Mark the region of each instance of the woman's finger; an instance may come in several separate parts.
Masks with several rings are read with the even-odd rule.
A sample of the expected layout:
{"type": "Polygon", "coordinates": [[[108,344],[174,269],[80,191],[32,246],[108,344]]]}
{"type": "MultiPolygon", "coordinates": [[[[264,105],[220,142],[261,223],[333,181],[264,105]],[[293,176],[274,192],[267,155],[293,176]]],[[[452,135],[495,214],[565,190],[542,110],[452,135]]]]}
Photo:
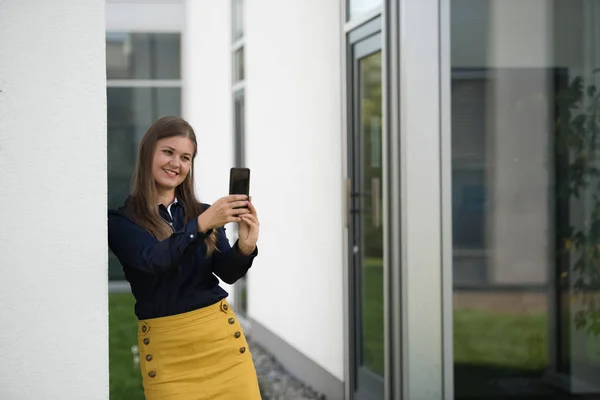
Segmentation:
{"type": "Polygon", "coordinates": [[[229,204],[230,207],[233,208],[248,207],[249,202],[245,200],[241,201],[236,201],[229,204]]]}
{"type": "Polygon", "coordinates": [[[245,214],[244,217],[249,219],[253,221],[255,224],[259,225],[259,223],[258,219],[255,215],[251,214],[245,214]]]}
{"type": "Polygon", "coordinates": [[[248,207],[251,213],[252,214],[256,216],[257,214],[257,213],[256,209],[251,201],[251,199],[248,203],[248,207]]]}
{"type": "Polygon", "coordinates": [[[258,223],[251,219],[251,215],[245,215],[241,216],[241,219],[251,227],[258,230],[258,223]]]}
{"type": "Polygon", "coordinates": [[[234,195],[230,195],[226,196],[223,198],[225,202],[230,203],[238,201],[243,201],[248,200],[248,196],[241,194],[232,194],[234,195]]]}
{"type": "Polygon", "coordinates": [[[250,210],[247,208],[235,208],[237,209],[233,209],[230,211],[232,215],[250,214],[250,210]]]}

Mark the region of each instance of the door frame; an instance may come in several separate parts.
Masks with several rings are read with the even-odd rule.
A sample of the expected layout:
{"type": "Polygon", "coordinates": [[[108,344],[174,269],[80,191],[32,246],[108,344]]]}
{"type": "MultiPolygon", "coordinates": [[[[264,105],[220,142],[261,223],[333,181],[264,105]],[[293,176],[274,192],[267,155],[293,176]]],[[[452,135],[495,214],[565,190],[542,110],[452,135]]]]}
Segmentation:
{"type": "MultiPolygon", "coordinates": [[[[360,66],[363,59],[383,51],[380,19],[375,19],[365,24],[356,35],[350,35],[349,41],[348,88],[350,93],[348,108],[351,112],[350,125],[348,131],[348,174],[350,186],[349,231],[348,230],[349,251],[348,258],[350,298],[350,328],[353,386],[357,399],[381,399],[384,395],[385,390],[386,374],[383,378],[360,367],[361,362],[359,358],[363,352],[360,346],[364,343],[361,339],[363,323],[358,318],[362,316],[361,308],[362,304],[362,280],[359,276],[361,272],[360,266],[356,264],[357,256],[353,250],[353,237],[356,230],[363,231],[361,213],[352,212],[360,207],[359,202],[363,204],[362,193],[368,190],[362,186],[364,179],[364,168],[360,168],[364,163],[364,138],[361,134],[363,122],[360,118],[360,66]],[[369,383],[360,387],[356,386],[359,381],[369,383]],[[361,196],[352,195],[357,193],[361,196]]],[[[387,313],[387,302],[388,291],[384,289],[384,348],[390,348],[387,344],[387,333],[389,329],[385,321],[389,320],[387,313]]],[[[386,277],[389,266],[386,260],[385,251],[388,247],[385,234],[382,239],[384,244],[383,270],[384,274],[384,287],[387,281],[386,277]]],[[[382,152],[383,154],[383,138],[385,132],[382,126],[381,136],[382,152]]],[[[382,171],[387,170],[382,153],[382,171]]],[[[387,359],[384,363],[384,371],[388,370],[387,359]]],[[[361,251],[364,251],[363,243],[360,243],[361,251]]],[[[383,87],[383,74],[382,70],[382,89],[383,87]]],[[[382,98],[382,114],[383,112],[383,102],[382,98]]]]}
{"type": "Polygon", "coordinates": [[[347,188],[342,195],[344,231],[344,342],[344,371],[346,399],[354,399],[353,321],[350,312],[353,302],[349,272],[350,262],[348,206],[348,134],[352,121],[349,41],[366,23],[379,17],[381,21],[384,95],[383,104],[383,161],[389,170],[382,183],[384,201],[383,217],[389,221],[384,236],[386,243],[394,243],[386,251],[389,275],[384,278],[387,292],[386,301],[386,341],[387,350],[385,399],[451,399],[453,395],[453,356],[451,186],[450,78],[450,0],[383,0],[383,6],[358,21],[346,21],[347,0],[340,0],[342,35],[342,126],[343,176],[347,188]]]}
{"type": "Polygon", "coordinates": [[[397,6],[391,14],[397,21],[395,35],[398,39],[396,54],[392,59],[398,65],[393,74],[398,80],[390,85],[398,116],[390,125],[397,133],[400,142],[392,146],[398,150],[398,159],[392,161],[400,175],[392,182],[399,182],[401,235],[400,245],[402,326],[403,399],[453,399],[453,369],[452,225],[450,91],[450,0],[397,0],[391,2],[397,6]]]}
{"type": "MultiPolygon", "coordinates": [[[[398,276],[399,267],[397,263],[390,263],[390,255],[392,251],[391,240],[398,234],[391,234],[388,225],[399,225],[391,223],[389,205],[391,198],[389,188],[390,153],[391,149],[387,121],[388,117],[387,96],[387,57],[384,13],[383,9],[370,14],[360,23],[353,21],[345,23],[343,48],[344,54],[343,82],[344,106],[344,127],[343,132],[344,172],[346,184],[344,219],[345,223],[345,276],[346,333],[345,340],[345,373],[346,399],[398,399],[393,393],[399,393],[400,381],[400,318],[399,301],[392,300],[393,293],[397,293],[400,285],[394,285],[392,276],[398,276]],[[353,260],[351,221],[353,217],[350,212],[351,202],[350,195],[353,166],[352,161],[358,156],[353,153],[351,138],[357,138],[359,117],[354,113],[359,94],[355,89],[358,85],[358,60],[377,52],[381,52],[382,62],[382,136],[381,140],[382,152],[382,219],[389,222],[383,225],[384,257],[384,323],[385,373],[381,388],[376,389],[376,397],[372,397],[365,393],[355,391],[359,372],[357,368],[358,364],[357,343],[360,327],[357,323],[356,315],[357,300],[354,293],[360,292],[355,274],[353,260]]],[[[380,378],[363,370],[360,378],[371,380],[375,385],[380,378]]]]}

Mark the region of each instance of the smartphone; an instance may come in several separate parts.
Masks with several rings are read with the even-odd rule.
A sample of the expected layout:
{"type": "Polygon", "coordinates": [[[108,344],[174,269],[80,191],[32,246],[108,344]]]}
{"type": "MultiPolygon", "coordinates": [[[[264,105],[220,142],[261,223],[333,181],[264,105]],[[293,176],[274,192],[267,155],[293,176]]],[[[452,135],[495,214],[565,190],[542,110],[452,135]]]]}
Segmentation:
{"type": "Polygon", "coordinates": [[[246,168],[237,168],[235,167],[230,169],[230,175],[229,194],[243,194],[249,196],[250,176],[250,169],[246,168]]]}

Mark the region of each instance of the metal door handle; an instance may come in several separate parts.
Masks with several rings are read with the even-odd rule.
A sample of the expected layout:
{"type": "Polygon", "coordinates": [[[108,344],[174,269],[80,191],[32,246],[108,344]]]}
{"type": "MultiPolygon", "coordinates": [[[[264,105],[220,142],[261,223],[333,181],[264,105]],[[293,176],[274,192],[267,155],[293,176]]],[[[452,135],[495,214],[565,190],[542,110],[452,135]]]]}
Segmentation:
{"type": "Polygon", "coordinates": [[[380,179],[377,177],[373,177],[371,181],[371,195],[372,203],[371,207],[372,213],[372,222],[375,228],[379,228],[381,224],[380,215],[379,205],[380,179]]]}
{"type": "Polygon", "coordinates": [[[348,178],[346,179],[345,180],[345,208],[344,219],[344,223],[345,229],[349,227],[350,210],[351,196],[351,182],[349,178],[348,178]]]}

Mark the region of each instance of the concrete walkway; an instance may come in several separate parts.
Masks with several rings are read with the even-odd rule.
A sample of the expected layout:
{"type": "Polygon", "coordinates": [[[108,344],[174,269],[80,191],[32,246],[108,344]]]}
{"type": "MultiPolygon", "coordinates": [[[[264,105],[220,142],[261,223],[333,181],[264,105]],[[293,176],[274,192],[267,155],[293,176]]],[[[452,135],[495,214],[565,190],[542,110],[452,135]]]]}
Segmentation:
{"type": "Polygon", "coordinates": [[[109,293],[125,293],[130,292],[130,287],[129,282],[125,281],[109,281],[109,293]]]}

